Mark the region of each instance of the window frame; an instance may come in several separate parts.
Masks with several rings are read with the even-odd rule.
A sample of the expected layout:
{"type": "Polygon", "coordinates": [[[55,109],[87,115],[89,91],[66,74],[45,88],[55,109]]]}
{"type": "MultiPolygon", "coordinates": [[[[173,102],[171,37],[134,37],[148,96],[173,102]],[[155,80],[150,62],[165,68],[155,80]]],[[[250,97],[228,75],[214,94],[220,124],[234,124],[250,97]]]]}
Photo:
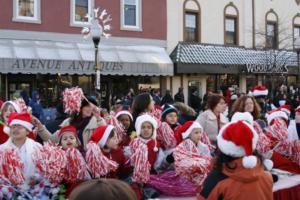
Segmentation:
{"type": "Polygon", "coordinates": [[[279,44],[277,43],[279,42],[278,39],[279,39],[278,36],[278,22],[273,20],[266,20],[266,24],[265,39],[265,47],[269,49],[278,49],[279,44]],[[268,42],[268,25],[273,25],[274,27],[275,34],[274,35],[275,39],[273,40],[275,40],[275,44],[273,48],[273,46],[270,46],[272,47],[268,46],[267,40],[268,42]]]}
{"type": "Polygon", "coordinates": [[[120,30],[133,31],[142,31],[142,0],[135,0],[136,6],[136,26],[129,25],[125,25],[125,14],[124,10],[125,6],[125,0],[120,0],[120,30]]]}
{"type": "Polygon", "coordinates": [[[224,18],[224,45],[228,45],[237,46],[239,45],[239,36],[238,32],[239,28],[238,23],[239,23],[238,20],[238,16],[236,15],[232,15],[226,14],[224,18]],[[226,36],[227,32],[226,27],[226,20],[228,19],[232,19],[234,20],[234,24],[235,28],[234,32],[233,32],[235,36],[235,41],[232,45],[232,43],[227,43],[226,40],[226,36]]]}
{"type": "Polygon", "coordinates": [[[32,23],[42,24],[41,23],[41,0],[33,0],[34,2],[34,15],[33,17],[27,16],[19,16],[19,1],[21,0],[13,0],[13,16],[12,21],[15,22],[32,23]]]}
{"type": "Polygon", "coordinates": [[[188,42],[200,42],[199,31],[200,31],[199,28],[200,28],[199,25],[200,27],[199,20],[199,11],[192,10],[186,9],[185,8],[184,17],[184,27],[183,34],[184,32],[183,36],[184,35],[183,41],[188,42]],[[195,26],[196,34],[195,32],[196,40],[194,41],[186,41],[186,16],[187,14],[191,14],[196,16],[196,28],[195,26]]]}
{"type": "MultiPolygon", "coordinates": [[[[70,26],[75,27],[83,27],[90,24],[90,20],[89,18],[87,22],[76,21],[75,18],[75,12],[76,0],[70,0],[70,26]]],[[[93,11],[94,5],[94,0],[87,0],[88,2],[88,12],[90,15],[93,11]]]]}

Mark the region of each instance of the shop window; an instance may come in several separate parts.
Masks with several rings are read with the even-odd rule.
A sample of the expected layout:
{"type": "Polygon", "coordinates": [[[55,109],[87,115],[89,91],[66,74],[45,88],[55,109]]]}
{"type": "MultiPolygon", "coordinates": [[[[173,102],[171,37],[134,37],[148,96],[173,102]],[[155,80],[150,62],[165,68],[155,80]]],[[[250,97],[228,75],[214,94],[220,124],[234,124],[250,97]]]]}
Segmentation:
{"type": "Polygon", "coordinates": [[[71,12],[70,10],[71,16],[71,26],[82,26],[88,23],[89,23],[89,19],[85,16],[88,14],[91,14],[92,12],[93,4],[92,6],[93,2],[92,0],[71,0],[71,12]]]}
{"type": "Polygon", "coordinates": [[[121,29],[124,30],[141,30],[141,23],[142,19],[141,10],[141,1],[143,0],[121,0],[121,29]]]}
{"type": "Polygon", "coordinates": [[[184,36],[185,36],[184,40],[188,42],[197,42],[199,41],[198,36],[198,13],[190,12],[186,12],[185,15],[185,21],[184,36]]]}
{"type": "Polygon", "coordinates": [[[266,31],[267,29],[266,36],[266,47],[268,48],[272,48],[274,49],[278,47],[278,41],[277,37],[278,39],[277,30],[277,23],[272,21],[268,21],[267,24],[267,26],[266,31]]]}
{"type": "Polygon", "coordinates": [[[41,1],[39,0],[13,0],[13,21],[19,22],[34,23],[41,23],[40,13],[41,5],[40,7],[41,1]]]}
{"type": "Polygon", "coordinates": [[[226,17],[225,22],[225,44],[230,45],[236,45],[238,44],[237,33],[237,18],[235,17],[226,17]]]}

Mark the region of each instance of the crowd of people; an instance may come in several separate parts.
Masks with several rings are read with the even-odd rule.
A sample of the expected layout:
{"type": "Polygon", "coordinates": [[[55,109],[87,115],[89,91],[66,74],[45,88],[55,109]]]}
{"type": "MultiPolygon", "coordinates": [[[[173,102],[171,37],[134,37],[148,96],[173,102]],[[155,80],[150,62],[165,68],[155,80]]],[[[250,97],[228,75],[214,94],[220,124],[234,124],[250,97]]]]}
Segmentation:
{"type": "MultiPolygon", "coordinates": [[[[183,91],[181,87],[173,100],[169,91],[163,99],[155,89],[152,93],[145,92],[136,95],[131,90],[123,101],[117,101],[111,110],[100,108],[93,97],[71,98],[79,93],[76,88],[70,97],[63,97],[64,104],[59,106],[60,113],[54,121],[45,124],[34,114],[23,99],[15,99],[4,102],[1,107],[0,140],[0,199],[52,199],[56,197],[74,199],[96,199],[100,194],[105,199],[119,199],[118,193],[125,199],[142,199],[155,198],[161,195],[182,197],[195,196],[199,199],[274,199],[275,184],[293,176],[296,182],[280,185],[281,188],[300,187],[300,106],[290,105],[288,100],[267,110],[266,98],[269,92],[264,86],[255,86],[250,94],[238,94],[233,102],[222,95],[210,92],[205,97],[205,106],[193,104],[196,110],[184,103],[183,91]]],[[[193,91],[195,103],[197,94],[193,91]]]]}

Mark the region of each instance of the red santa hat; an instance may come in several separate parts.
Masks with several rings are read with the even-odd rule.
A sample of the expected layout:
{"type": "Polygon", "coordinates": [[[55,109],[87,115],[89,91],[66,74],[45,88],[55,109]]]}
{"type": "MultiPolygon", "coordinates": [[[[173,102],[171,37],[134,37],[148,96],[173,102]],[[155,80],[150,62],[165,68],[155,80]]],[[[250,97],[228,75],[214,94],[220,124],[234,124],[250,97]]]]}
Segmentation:
{"type": "Polygon", "coordinates": [[[257,157],[253,156],[253,152],[256,148],[257,143],[258,139],[258,135],[252,126],[245,122],[240,120],[236,122],[231,122],[222,127],[217,137],[217,143],[220,151],[229,156],[237,158],[243,157],[242,163],[245,168],[252,168],[256,166],[257,162],[257,157]]]}
{"type": "Polygon", "coordinates": [[[9,117],[8,118],[8,126],[19,125],[23,126],[25,128],[29,131],[31,132],[33,127],[33,125],[31,123],[30,114],[28,113],[10,113],[9,117]]]}
{"type": "Polygon", "coordinates": [[[188,121],[186,122],[175,131],[175,137],[177,141],[178,145],[183,140],[189,137],[194,128],[199,128],[203,130],[203,128],[198,122],[194,121],[188,121]]]}
{"type": "Polygon", "coordinates": [[[287,121],[288,119],[288,115],[280,109],[277,109],[273,110],[268,113],[267,113],[266,117],[268,125],[271,125],[274,119],[279,117],[282,118],[287,121]]]}
{"type": "Polygon", "coordinates": [[[234,114],[231,119],[231,122],[236,122],[240,120],[247,122],[251,125],[253,125],[254,119],[253,121],[253,116],[248,112],[238,112],[234,113],[234,114]]]}
{"type": "Polygon", "coordinates": [[[132,114],[127,110],[121,110],[117,112],[115,116],[117,118],[121,116],[122,115],[128,115],[132,121],[133,119],[132,114]]]}
{"type": "Polygon", "coordinates": [[[295,112],[300,113],[300,106],[298,106],[295,110],[295,112]]]}
{"type": "Polygon", "coordinates": [[[101,126],[95,129],[90,138],[89,141],[92,141],[96,143],[97,144],[102,148],[104,147],[108,139],[108,138],[113,130],[114,128],[114,126],[110,125],[106,126],[101,126]]]}
{"type": "Polygon", "coordinates": [[[141,129],[142,125],[144,122],[148,122],[152,124],[154,130],[153,131],[152,137],[151,138],[155,140],[156,138],[157,132],[156,130],[158,125],[157,124],[156,120],[154,118],[147,114],[146,114],[139,116],[136,120],[135,127],[137,136],[139,137],[141,133],[141,129]]]}
{"type": "Polygon", "coordinates": [[[1,107],[1,112],[5,106],[9,104],[12,105],[15,110],[16,113],[21,113],[21,108],[20,107],[16,102],[12,101],[7,101],[3,103],[1,107]]]}
{"type": "Polygon", "coordinates": [[[261,96],[267,96],[268,94],[268,90],[265,86],[261,85],[257,85],[259,86],[255,86],[252,91],[252,96],[256,97],[261,96]]]}
{"type": "Polygon", "coordinates": [[[280,108],[281,111],[285,112],[288,116],[289,117],[291,113],[291,105],[282,105],[280,108]]]}
{"type": "Polygon", "coordinates": [[[68,132],[68,133],[72,133],[76,138],[77,136],[77,132],[76,127],[75,127],[71,125],[67,125],[69,126],[65,126],[61,128],[58,134],[58,137],[61,138],[64,134],[68,132]]]}

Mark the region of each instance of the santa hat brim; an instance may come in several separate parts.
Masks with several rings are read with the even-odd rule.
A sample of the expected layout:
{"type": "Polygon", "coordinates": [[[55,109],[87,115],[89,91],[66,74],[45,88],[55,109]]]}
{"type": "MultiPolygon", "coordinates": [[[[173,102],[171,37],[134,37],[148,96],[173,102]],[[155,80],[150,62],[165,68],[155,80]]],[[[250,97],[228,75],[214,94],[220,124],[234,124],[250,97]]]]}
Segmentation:
{"type": "Polygon", "coordinates": [[[105,130],[103,135],[101,139],[99,140],[98,145],[102,148],[104,147],[108,139],[108,136],[109,138],[111,132],[114,128],[114,126],[109,125],[105,130]]]}
{"type": "MultiPolygon", "coordinates": [[[[236,122],[231,122],[222,127],[218,135],[217,136],[217,144],[220,150],[226,155],[237,158],[242,157],[246,155],[246,153],[243,147],[239,146],[238,146],[232,142],[224,139],[223,137],[223,133],[227,127],[236,122]]],[[[252,131],[253,135],[252,144],[252,148],[253,150],[257,148],[256,147],[258,140],[258,135],[255,130],[252,126],[245,122],[242,122],[252,131]]],[[[242,132],[241,134],[243,134],[242,132]]]]}
{"type": "Polygon", "coordinates": [[[272,113],[267,115],[267,121],[270,126],[271,123],[274,119],[279,117],[284,119],[287,120],[288,120],[288,117],[286,113],[282,111],[275,111],[277,112],[272,112],[272,113]]]}
{"type": "Polygon", "coordinates": [[[157,135],[156,131],[157,127],[157,123],[155,119],[149,115],[148,114],[144,114],[144,115],[139,116],[136,121],[135,125],[136,131],[137,136],[140,136],[142,124],[145,122],[148,122],[152,124],[154,130],[153,131],[152,139],[156,139],[156,135],[157,135]]]}
{"type": "Polygon", "coordinates": [[[248,112],[238,112],[234,113],[234,114],[231,119],[231,122],[236,122],[240,120],[248,122],[251,125],[253,125],[253,116],[248,112]]]}
{"type": "Polygon", "coordinates": [[[19,105],[12,101],[7,101],[3,103],[1,107],[1,110],[3,110],[3,109],[7,104],[11,104],[17,113],[21,113],[21,107],[20,109],[19,105]]]}
{"type": "Polygon", "coordinates": [[[15,119],[11,121],[10,126],[16,125],[20,125],[26,128],[27,130],[32,131],[33,125],[29,122],[17,119],[15,119]]]}
{"type": "Polygon", "coordinates": [[[259,96],[267,96],[268,94],[268,90],[255,90],[252,92],[252,96],[256,97],[259,96]]]}
{"type": "Polygon", "coordinates": [[[203,130],[202,126],[197,122],[193,122],[193,123],[186,131],[182,133],[182,138],[184,139],[188,138],[191,133],[192,133],[193,129],[198,128],[202,129],[203,130]]]}
{"type": "Polygon", "coordinates": [[[124,111],[119,111],[116,115],[115,117],[117,118],[121,116],[122,115],[128,115],[132,121],[133,119],[132,114],[128,111],[122,110],[124,111]]]}

